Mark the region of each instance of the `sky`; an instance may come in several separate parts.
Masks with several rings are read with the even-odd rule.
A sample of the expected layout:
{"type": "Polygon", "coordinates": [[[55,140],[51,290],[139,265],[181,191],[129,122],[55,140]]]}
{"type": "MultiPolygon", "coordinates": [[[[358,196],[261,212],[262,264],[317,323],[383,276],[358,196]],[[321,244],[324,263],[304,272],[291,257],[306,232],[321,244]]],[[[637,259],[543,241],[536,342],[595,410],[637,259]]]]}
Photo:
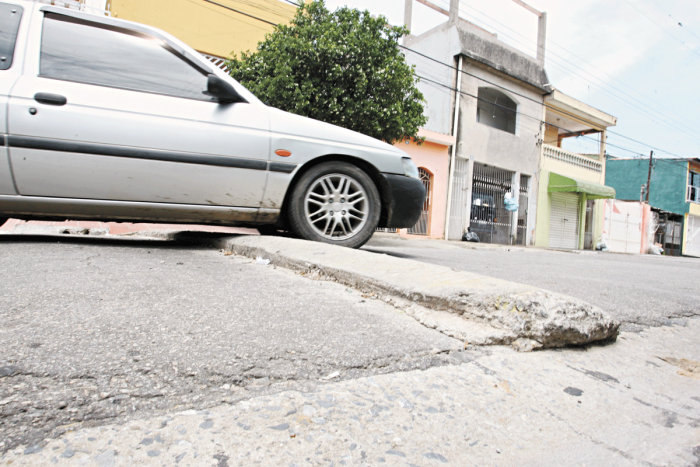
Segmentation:
{"type": "MultiPolygon", "coordinates": [[[[547,35],[545,67],[550,82],[556,89],[617,118],[617,126],[609,129],[607,153],[617,157],[647,157],[652,149],[655,157],[700,157],[700,31],[700,2],[693,0],[582,0],[575,2],[564,0],[525,0],[531,7],[547,13],[547,35]]],[[[511,0],[460,0],[460,16],[498,35],[499,40],[534,56],[537,36],[537,16],[511,0]]],[[[391,24],[403,24],[404,0],[326,0],[327,7],[332,10],[345,5],[385,16],[391,24]]],[[[412,34],[418,35],[445,21],[445,17],[414,0],[412,34]]],[[[596,152],[597,143],[590,136],[567,140],[566,149],[578,152],[596,152]]],[[[432,0],[436,5],[449,9],[449,0],[432,0]]]]}

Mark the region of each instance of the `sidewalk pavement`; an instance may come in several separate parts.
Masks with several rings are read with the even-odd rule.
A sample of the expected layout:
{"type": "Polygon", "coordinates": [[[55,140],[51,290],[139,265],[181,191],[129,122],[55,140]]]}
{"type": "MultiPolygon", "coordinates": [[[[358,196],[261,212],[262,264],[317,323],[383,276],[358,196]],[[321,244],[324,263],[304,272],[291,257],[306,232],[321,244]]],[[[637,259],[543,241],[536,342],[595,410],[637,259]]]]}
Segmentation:
{"type": "MultiPolygon", "coordinates": [[[[386,295],[393,304],[425,325],[438,330],[449,336],[478,345],[512,345],[524,351],[542,347],[556,347],[615,339],[621,324],[606,315],[604,311],[581,300],[533,287],[433,265],[368,252],[290,238],[240,234],[258,233],[253,229],[183,225],[105,223],[72,221],[60,223],[10,220],[1,228],[12,233],[57,235],[63,234],[109,236],[120,231],[129,233],[119,234],[150,238],[192,239],[197,242],[254,258],[261,255],[271,259],[278,265],[305,273],[312,272],[368,293],[386,295]],[[206,233],[225,234],[212,237],[206,233]]],[[[440,247],[451,247],[446,241],[440,247]]]]}
{"type": "Polygon", "coordinates": [[[87,221],[65,221],[61,222],[51,221],[27,221],[15,219],[9,219],[4,225],[0,226],[0,234],[58,235],[63,234],[92,235],[137,235],[143,233],[164,232],[180,232],[185,231],[218,233],[234,235],[259,235],[257,229],[204,225],[179,224],[128,223],[87,221]]]}
{"type": "Polygon", "coordinates": [[[318,275],[370,294],[384,296],[387,301],[429,327],[437,329],[450,336],[475,344],[511,344],[522,350],[544,347],[559,347],[584,344],[595,341],[614,340],[618,334],[620,323],[609,317],[604,311],[582,300],[531,286],[502,280],[445,267],[387,255],[282,237],[256,236],[235,236],[216,239],[211,243],[222,250],[253,258],[261,257],[270,259],[274,264],[306,274],[318,275]]]}
{"type": "Polygon", "coordinates": [[[520,353],[505,347],[490,347],[486,355],[463,364],[349,380],[332,373],[307,392],[289,391],[253,398],[200,411],[191,411],[96,427],[66,426],[66,434],[36,445],[17,448],[0,457],[0,465],[25,466],[230,466],[424,466],[647,466],[692,467],[700,463],[700,365],[699,321],[691,320],[686,327],[655,327],[641,333],[623,333],[615,344],[574,349],[520,353]]]}
{"type": "MultiPolygon", "coordinates": [[[[441,465],[679,466],[695,466],[700,462],[700,444],[697,435],[700,424],[700,345],[696,337],[700,329],[700,320],[688,320],[684,325],[652,328],[639,333],[622,333],[616,343],[524,353],[500,346],[485,347],[470,363],[351,380],[342,374],[328,374],[307,392],[287,391],[222,405],[204,411],[171,413],[127,423],[89,427],[78,425],[65,426],[66,433],[57,438],[6,452],[0,459],[0,465],[64,466],[211,465],[223,466],[382,465],[422,466],[441,465]]],[[[430,266],[412,262],[354,250],[330,251],[330,246],[281,238],[238,237],[237,241],[218,238],[232,249],[251,256],[262,250],[274,262],[297,264],[315,279],[352,280],[360,270],[371,276],[393,268],[381,290],[391,290],[391,282],[409,269],[419,267],[414,298],[420,302],[430,296],[421,288],[430,266]],[[341,267],[331,267],[335,254],[353,257],[341,267]]],[[[493,282],[481,276],[470,275],[470,281],[493,282]]],[[[521,313],[517,306],[506,310],[515,315],[521,313]]],[[[454,285],[447,277],[441,287],[454,285]]]]}

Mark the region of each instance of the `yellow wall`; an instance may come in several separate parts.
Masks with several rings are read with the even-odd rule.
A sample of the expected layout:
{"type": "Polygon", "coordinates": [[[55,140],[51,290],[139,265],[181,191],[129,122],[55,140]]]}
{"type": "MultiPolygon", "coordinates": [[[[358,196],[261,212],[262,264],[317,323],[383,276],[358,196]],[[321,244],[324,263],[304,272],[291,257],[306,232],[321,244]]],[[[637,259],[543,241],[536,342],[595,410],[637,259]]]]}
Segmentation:
{"type": "Polygon", "coordinates": [[[545,124],[545,132],[544,143],[554,146],[558,146],[558,130],[556,127],[545,124]]]}
{"type": "MultiPolygon", "coordinates": [[[[146,24],[164,30],[201,52],[216,56],[228,58],[233,51],[239,56],[241,51],[255,50],[258,42],[263,40],[266,33],[272,32],[272,25],[202,0],[109,0],[108,7],[114,17],[146,24]]],[[[273,23],[288,23],[296,11],[296,7],[278,0],[211,0],[217,3],[273,23]]]]}
{"type": "Polygon", "coordinates": [[[692,202],[690,202],[689,205],[689,214],[692,215],[696,216],[700,216],[700,204],[692,202]]]}
{"type": "MultiPolygon", "coordinates": [[[[539,174],[539,180],[538,203],[536,218],[535,245],[539,247],[549,247],[549,236],[551,201],[550,195],[548,191],[549,181],[549,173],[551,172],[585,181],[601,184],[605,182],[604,172],[597,172],[543,156],[541,157],[541,170],[539,174]]],[[[594,245],[602,233],[603,213],[603,200],[595,200],[593,228],[592,227],[593,241],[594,245]]]]}

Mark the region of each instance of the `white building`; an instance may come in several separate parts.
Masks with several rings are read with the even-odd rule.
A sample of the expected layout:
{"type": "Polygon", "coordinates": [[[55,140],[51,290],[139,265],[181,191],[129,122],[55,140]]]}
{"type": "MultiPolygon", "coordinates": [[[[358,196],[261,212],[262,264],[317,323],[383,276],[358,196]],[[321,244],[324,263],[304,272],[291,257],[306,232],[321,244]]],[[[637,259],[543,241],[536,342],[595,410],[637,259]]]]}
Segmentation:
{"type": "MultiPolygon", "coordinates": [[[[538,57],[532,57],[498,40],[496,36],[459,17],[459,0],[451,0],[449,12],[427,1],[420,2],[449,16],[447,21],[419,36],[408,36],[404,41],[406,61],[415,66],[421,81],[418,86],[425,96],[428,121],[425,129],[455,136],[457,142],[451,154],[451,175],[448,190],[446,238],[459,240],[468,228],[479,235],[481,242],[509,244],[532,244],[538,188],[538,168],[543,137],[544,96],[551,91],[544,68],[544,47],[546,16],[517,0],[515,1],[539,16],[538,57]],[[510,193],[519,203],[518,212],[508,212],[503,204],[506,193],[510,193]]],[[[406,0],[405,23],[410,30],[413,0],[406,0]]]]}

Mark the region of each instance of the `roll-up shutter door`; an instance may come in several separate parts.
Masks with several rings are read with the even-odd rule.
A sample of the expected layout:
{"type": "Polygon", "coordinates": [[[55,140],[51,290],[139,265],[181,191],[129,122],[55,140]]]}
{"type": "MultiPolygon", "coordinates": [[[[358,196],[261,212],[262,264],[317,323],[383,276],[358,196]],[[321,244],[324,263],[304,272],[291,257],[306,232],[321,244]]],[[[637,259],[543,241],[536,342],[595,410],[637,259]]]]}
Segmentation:
{"type": "Polygon", "coordinates": [[[561,193],[553,192],[551,196],[550,227],[549,238],[549,247],[553,248],[568,249],[574,249],[578,248],[579,216],[579,195],[570,193],[561,193]]]}
{"type": "Polygon", "coordinates": [[[688,215],[688,226],[687,233],[688,237],[686,241],[686,255],[700,257],[700,216],[688,215]]]}

